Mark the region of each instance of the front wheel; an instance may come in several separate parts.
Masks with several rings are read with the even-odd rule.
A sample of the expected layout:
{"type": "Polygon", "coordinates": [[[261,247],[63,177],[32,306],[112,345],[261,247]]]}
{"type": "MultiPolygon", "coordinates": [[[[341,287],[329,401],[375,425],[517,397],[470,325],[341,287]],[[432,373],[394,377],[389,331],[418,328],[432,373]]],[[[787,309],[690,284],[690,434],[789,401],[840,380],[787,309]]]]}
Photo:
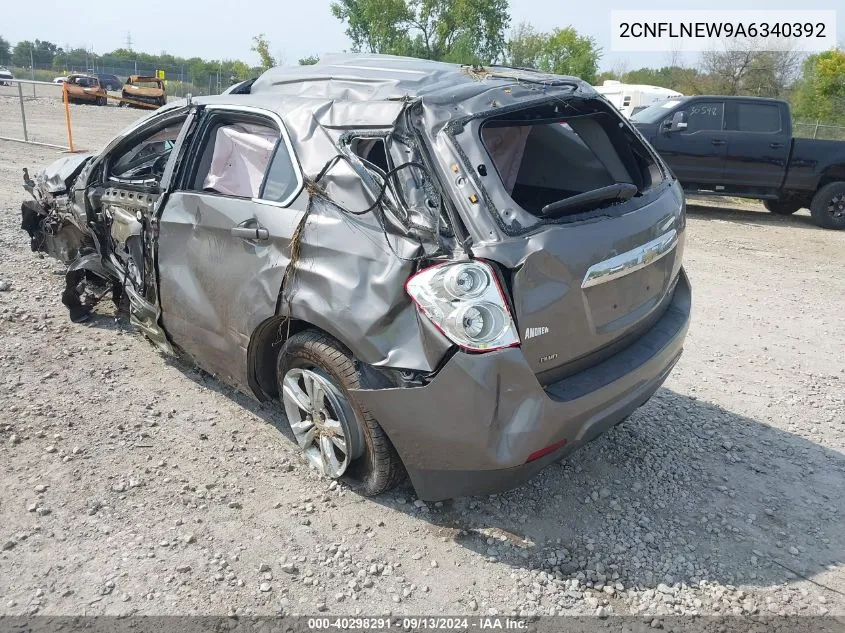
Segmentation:
{"type": "Polygon", "coordinates": [[[393,487],[402,476],[403,467],[393,445],[372,415],[351,397],[350,390],[360,388],[360,375],[346,349],[335,339],[320,332],[309,330],[290,336],[280,351],[277,364],[278,391],[293,435],[310,464],[326,477],[345,480],[355,489],[367,496],[375,496],[393,487]]]}
{"type": "Polygon", "coordinates": [[[827,184],[816,192],[810,206],[811,214],[816,224],[824,228],[839,230],[845,229],[845,182],[840,181],[827,184]]]}
{"type": "Polygon", "coordinates": [[[764,200],[763,204],[766,209],[772,213],[779,215],[792,215],[802,207],[797,203],[792,201],[779,199],[777,200],[764,200]]]}

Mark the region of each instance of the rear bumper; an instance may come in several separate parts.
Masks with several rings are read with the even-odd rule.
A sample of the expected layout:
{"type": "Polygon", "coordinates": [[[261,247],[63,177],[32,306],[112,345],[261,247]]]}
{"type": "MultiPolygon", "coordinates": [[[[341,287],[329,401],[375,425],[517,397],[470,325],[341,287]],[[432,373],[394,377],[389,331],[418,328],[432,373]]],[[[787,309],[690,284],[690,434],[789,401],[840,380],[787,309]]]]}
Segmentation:
{"type": "Polygon", "coordinates": [[[670,304],[658,322],[636,342],[602,363],[544,388],[538,381],[518,347],[482,354],[455,353],[428,386],[354,391],[354,397],[372,412],[392,441],[404,463],[418,495],[425,501],[501,491],[519,485],[550,463],[571,452],[629,416],[658,390],[680,356],[690,317],[692,291],[682,269],[670,304]],[[566,442],[560,449],[528,463],[530,454],[559,442],[566,442]]]}

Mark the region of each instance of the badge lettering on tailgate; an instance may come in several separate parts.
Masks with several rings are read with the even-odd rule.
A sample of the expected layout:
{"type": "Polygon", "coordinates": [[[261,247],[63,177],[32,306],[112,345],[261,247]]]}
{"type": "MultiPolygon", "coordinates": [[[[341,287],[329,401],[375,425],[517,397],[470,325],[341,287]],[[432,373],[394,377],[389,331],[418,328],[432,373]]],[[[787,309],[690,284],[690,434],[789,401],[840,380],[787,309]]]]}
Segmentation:
{"type": "Polygon", "coordinates": [[[537,327],[530,327],[526,328],[525,333],[525,340],[539,336],[545,334],[549,332],[549,328],[545,326],[541,326],[537,327]]]}

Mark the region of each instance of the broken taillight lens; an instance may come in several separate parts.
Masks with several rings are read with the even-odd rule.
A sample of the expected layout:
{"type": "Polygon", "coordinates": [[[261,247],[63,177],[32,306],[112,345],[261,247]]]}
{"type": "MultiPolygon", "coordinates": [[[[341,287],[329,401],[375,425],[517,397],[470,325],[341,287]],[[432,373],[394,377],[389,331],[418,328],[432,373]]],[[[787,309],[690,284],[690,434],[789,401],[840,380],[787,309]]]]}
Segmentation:
{"type": "Polygon", "coordinates": [[[465,349],[473,351],[489,351],[519,345],[520,341],[504,295],[491,265],[477,260],[439,264],[418,272],[407,281],[406,290],[421,312],[428,318],[453,342],[465,349]]]}

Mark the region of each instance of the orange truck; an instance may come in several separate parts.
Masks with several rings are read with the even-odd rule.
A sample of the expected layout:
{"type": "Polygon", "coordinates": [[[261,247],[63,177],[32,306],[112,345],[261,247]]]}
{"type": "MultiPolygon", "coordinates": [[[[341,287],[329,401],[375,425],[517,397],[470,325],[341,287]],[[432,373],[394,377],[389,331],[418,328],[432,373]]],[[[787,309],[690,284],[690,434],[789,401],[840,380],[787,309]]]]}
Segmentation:
{"type": "Polygon", "coordinates": [[[128,100],[125,105],[132,105],[131,101],[137,102],[146,103],[160,107],[166,104],[167,100],[165,85],[163,80],[153,76],[145,76],[133,75],[128,77],[127,81],[122,90],[122,98],[128,100]]]}

